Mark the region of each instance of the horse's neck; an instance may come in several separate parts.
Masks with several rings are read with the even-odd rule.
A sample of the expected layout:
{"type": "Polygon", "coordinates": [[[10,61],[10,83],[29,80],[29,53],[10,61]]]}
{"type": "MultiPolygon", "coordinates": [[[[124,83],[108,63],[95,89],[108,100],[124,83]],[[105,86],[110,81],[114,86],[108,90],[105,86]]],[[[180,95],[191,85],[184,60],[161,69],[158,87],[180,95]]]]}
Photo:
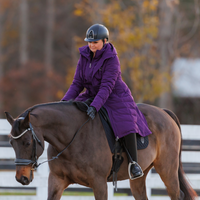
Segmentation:
{"type": "Polygon", "coordinates": [[[38,124],[37,127],[43,136],[44,140],[51,144],[53,146],[59,151],[61,150],[70,142],[79,126],[81,126],[81,124],[83,120],[79,111],[72,106],[67,105],[62,107],[62,109],[54,108],[50,107],[46,107],[38,109],[33,112],[37,117],[36,116],[37,121],[33,123],[38,124]]]}

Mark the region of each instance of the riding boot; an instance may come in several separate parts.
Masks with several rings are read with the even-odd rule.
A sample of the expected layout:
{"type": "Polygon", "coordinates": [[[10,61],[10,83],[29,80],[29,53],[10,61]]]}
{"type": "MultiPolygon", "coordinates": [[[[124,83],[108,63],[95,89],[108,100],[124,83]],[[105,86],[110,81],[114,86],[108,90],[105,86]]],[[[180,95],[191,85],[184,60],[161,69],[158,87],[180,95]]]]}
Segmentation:
{"type": "Polygon", "coordinates": [[[143,176],[143,172],[141,168],[137,162],[137,144],[136,133],[132,133],[124,137],[125,145],[127,149],[128,158],[129,162],[128,171],[130,179],[132,180],[143,176]]]}

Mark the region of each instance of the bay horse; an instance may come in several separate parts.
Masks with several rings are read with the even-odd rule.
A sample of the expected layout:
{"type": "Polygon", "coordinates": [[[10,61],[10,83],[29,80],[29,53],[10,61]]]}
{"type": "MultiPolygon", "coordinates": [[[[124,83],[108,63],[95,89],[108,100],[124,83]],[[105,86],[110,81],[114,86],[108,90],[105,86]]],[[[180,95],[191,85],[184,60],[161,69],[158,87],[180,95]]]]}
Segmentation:
{"type": "MultiPolygon", "coordinates": [[[[64,190],[71,184],[75,183],[92,188],[96,200],[107,200],[107,181],[113,181],[111,176],[110,180],[106,180],[110,173],[112,166],[112,154],[98,113],[94,120],[89,119],[86,113],[79,110],[74,103],[70,102],[58,102],[35,105],[27,110],[15,119],[6,111],[6,117],[12,128],[10,135],[10,143],[14,149],[16,156],[16,180],[22,184],[27,185],[33,180],[34,174],[33,168],[37,166],[37,158],[42,154],[44,147],[44,141],[49,142],[48,153],[48,159],[55,159],[49,162],[50,171],[48,181],[48,200],[59,200],[64,190]],[[56,157],[60,151],[61,153],[56,157]]],[[[172,200],[194,200],[197,195],[186,179],[182,166],[181,159],[181,133],[179,120],[173,112],[150,105],[144,104],[138,104],[138,107],[145,117],[152,133],[149,137],[149,144],[147,148],[142,150],[138,150],[138,162],[144,172],[144,176],[134,180],[130,180],[130,186],[132,194],[136,200],[147,200],[145,180],[150,169],[154,166],[155,170],[159,174],[167,189],[168,194],[172,200]]],[[[123,180],[128,179],[128,160],[125,152],[122,153],[124,160],[118,173],[117,180],[123,180]]]]}

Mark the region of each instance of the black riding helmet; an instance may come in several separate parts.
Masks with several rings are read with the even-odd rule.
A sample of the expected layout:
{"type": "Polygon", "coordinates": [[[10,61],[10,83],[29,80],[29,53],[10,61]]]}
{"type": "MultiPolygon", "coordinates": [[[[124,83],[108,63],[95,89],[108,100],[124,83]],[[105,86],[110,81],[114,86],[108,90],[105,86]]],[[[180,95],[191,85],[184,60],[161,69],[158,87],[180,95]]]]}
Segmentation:
{"type": "Polygon", "coordinates": [[[109,36],[109,32],[107,28],[103,25],[99,24],[95,24],[93,25],[87,30],[86,34],[86,38],[83,40],[87,42],[92,42],[97,41],[103,39],[105,39],[105,37],[108,41],[109,36]]]}

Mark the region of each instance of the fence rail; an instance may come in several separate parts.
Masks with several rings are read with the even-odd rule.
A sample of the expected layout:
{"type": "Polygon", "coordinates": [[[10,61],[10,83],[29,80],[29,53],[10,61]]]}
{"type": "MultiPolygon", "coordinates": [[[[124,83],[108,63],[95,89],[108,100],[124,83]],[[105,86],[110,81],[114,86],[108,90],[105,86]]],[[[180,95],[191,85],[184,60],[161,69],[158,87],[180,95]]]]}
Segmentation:
{"type": "MultiPolygon", "coordinates": [[[[200,193],[200,126],[196,125],[181,125],[183,140],[183,144],[182,159],[184,170],[186,173],[187,178],[195,190],[200,193]]],[[[26,196],[8,196],[10,195],[0,196],[1,200],[42,200],[47,199],[47,184],[49,170],[48,167],[48,163],[40,166],[35,174],[35,178],[31,184],[27,186],[23,186],[15,180],[15,170],[0,170],[0,190],[7,188],[18,188],[22,189],[27,188],[36,188],[36,195],[26,196]]],[[[146,183],[147,189],[147,194],[150,200],[168,200],[171,199],[167,196],[163,196],[155,195],[153,191],[165,190],[165,187],[158,174],[151,170],[148,175],[146,183]]],[[[5,145],[5,141],[1,142],[1,136],[9,135],[11,128],[7,121],[1,118],[0,123],[0,165],[10,159],[14,160],[15,158],[14,150],[9,146],[5,145]]],[[[120,197],[118,196],[114,196],[114,189],[112,183],[108,183],[108,200],[130,200],[134,198],[131,196],[124,196],[120,197]]],[[[62,196],[61,200],[94,200],[94,196],[62,196]]],[[[125,189],[129,188],[129,180],[123,181],[118,181],[118,189],[125,189]]],[[[47,151],[45,147],[45,151],[39,159],[39,163],[47,159],[47,151]]],[[[87,188],[76,184],[69,186],[70,189],[75,188],[82,189],[87,188]]],[[[196,199],[200,200],[200,197],[196,199]]],[[[46,147],[48,146],[46,142],[46,147]]]]}

